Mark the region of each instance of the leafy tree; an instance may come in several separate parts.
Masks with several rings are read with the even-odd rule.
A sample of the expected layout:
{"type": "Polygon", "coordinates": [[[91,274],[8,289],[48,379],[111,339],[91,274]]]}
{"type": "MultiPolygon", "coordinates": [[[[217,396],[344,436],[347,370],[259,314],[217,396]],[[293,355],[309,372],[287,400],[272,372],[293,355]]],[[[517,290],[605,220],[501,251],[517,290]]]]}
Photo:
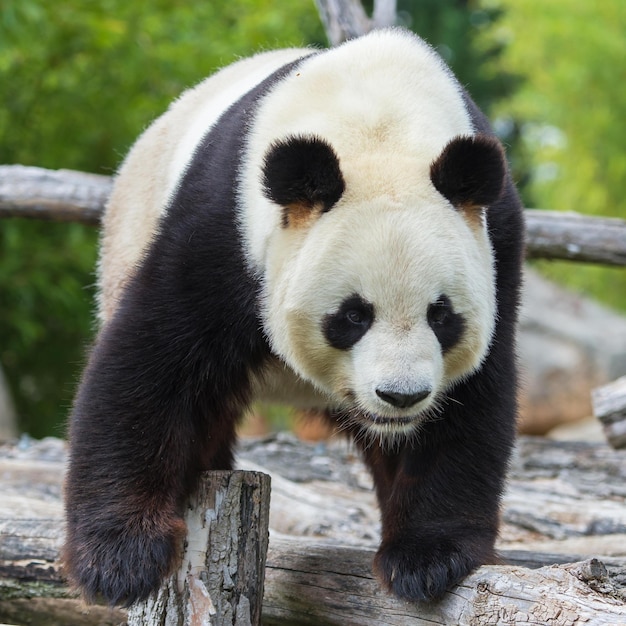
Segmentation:
{"type": "Polygon", "coordinates": [[[184,89],[194,84],[220,66],[265,47],[323,43],[323,33],[314,7],[292,0],[277,4],[268,0],[234,0],[188,4],[165,0],[158,0],[148,5],[118,0],[93,0],[87,3],[71,0],[61,3],[51,3],[44,0],[10,0],[0,6],[0,74],[4,92],[0,120],[3,140],[0,146],[0,161],[39,165],[45,167],[68,167],[101,173],[111,173],[138,133],[184,89]]]}
{"type": "MultiPolygon", "coordinates": [[[[18,163],[54,168],[68,168],[111,174],[135,138],[180,92],[220,66],[265,47],[324,43],[324,36],[314,5],[292,0],[276,3],[269,0],[228,0],[190,4],[159,0],[148,4],[119,0],[68,1],[57,3],[40,0],[9,0],[0,4],[0,93],[3,105],[0,109],[0,163],[18,163]]],[[[0,359],[7,375],[21,419],[21,427],[33,435],[62,434],[64,419],[91,334],[96,231],[79,225],[40,223],[14,219],[0,221],[0,359]]]]}
{"type": "MultiPolygon", "coordinates": [[[[528,206],[626,218],[623,183],[626,179],[626,126],[622,123],[626,113],[626,91],[623,86],[626,51],[626,4],[621,0],[606,0],[600,3],[566,0],[543,2],[539,0],[500,0],[489,4],[505,10],[497,27],[485,34],[484,45],[504,44],[503,54],[493,61],[493,71],[524,74],[525,81],[511,97],[497,104],[495,112],[503,118],[523,120],[521,128],[522,148],[533,164],[530,183],[525,190],[528,206]]],[[[542,261],[540,266],[544,272],[583,292],[594,296],[626,311],[626,272],[622,269],[611,269],[542,261]]]]}
{"type": "Polygon", "coordinates": [[[413,30],[433,45],[448,64],[482,110],[489,114],[494,103],[511,94],[518,86],[520,79],[518,74],[501,67],[494,71],[493,64],[487,62],[501,57],[505,43],[494,38],[486,44],[477,45],[477,41],[481,34],[496,27],[502,15],[502,10],[497,7],[491,7],[477,0],[398,0],[398,11],[400,23],[413,30]]]}

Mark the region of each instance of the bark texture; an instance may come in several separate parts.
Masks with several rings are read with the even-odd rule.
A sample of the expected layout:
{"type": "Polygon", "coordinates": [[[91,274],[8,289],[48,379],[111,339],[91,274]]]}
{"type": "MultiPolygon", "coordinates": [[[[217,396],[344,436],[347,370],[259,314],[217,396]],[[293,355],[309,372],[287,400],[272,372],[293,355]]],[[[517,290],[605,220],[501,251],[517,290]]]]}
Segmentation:
{"type": "MultiPolygon", "coordinates": [[[[523,438],[519,440],[503,502],[501,537],[498,544],[503,563],[479,568],[436,603],[418,605],[402,602],[383,592],[371,572],[371,561],[379,539],[379,521],[370,477],[352,448],[342,441],[313,445],[305,444],[286,434],[259,440],[242,442],[237,466],[272,473],[271,538],[266,567],[262,625],[344,625],[485,624],[626,624],[626,455],[605,444],[557,442],[541,438],[523,438]]],[[[63,535],[62,483],[66,452],[64,443],[55,439],[0,446],[0,623],[88,624],[120,624],[127,613],[96,606],[86,607],[65,587],[58,557],[63,535]]],[[[166,611],[157,622],[147,608],[134,607],[128,619],[144,624],[214,624],[217,601],[209,588],[211,578],[229,593],[236,576],[226,549],[208,552],[223,568],[209,564],[204,575],[195,569],[204,557],[209,516],[198,507],[190,550],[198,550],[193,559],[188,558],[182,578],[194,584],[196,605],[180,612],[186,601],[178,590],[178,578],[167,582],[158,600],[166,611]]],[[[239,547],[230,530],[217,541],[239,547]]],[[[227,600],[229,616],[239,620],[234,601],[227,600]]],[[[233,501],[235,527],[244,519],[233,501]]],[[[247,607],[240,594],[237,606],[247,607]]],[[[253,499],[263,495],[255,487],[253,499]]]]}
{"type": "Polygon", "coordinates": [[[130,607],[127,626],[185,626],[256,626],[260,625],[268,535],[270,488],[270,476],[259,472],[217,471],[204,473],[198,491],[189,505],[186,517],[188,532],[181,570],[163,584],[156,597],[130,607]]]}

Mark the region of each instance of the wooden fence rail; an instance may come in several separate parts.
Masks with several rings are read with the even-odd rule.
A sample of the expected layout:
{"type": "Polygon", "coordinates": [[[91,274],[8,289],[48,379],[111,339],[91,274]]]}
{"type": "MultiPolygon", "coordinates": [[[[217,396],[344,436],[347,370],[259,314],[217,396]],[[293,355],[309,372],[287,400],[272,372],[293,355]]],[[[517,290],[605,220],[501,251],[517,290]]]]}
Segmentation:
{"type": "MultiPolygon", "coordinates": [[[[0,217],[18,217],[57,221],[68,221],[97,225],[112,187],[112,177],[67,170],[54,170],[16,165],[0,165],[0,217]]],[[[527,241],[527,258],[563,259],[574,261],[620,266],[626,266],[626,220],[611,218],[602,218],[570,213],[529,209],[526,213],[527,241]]]]}

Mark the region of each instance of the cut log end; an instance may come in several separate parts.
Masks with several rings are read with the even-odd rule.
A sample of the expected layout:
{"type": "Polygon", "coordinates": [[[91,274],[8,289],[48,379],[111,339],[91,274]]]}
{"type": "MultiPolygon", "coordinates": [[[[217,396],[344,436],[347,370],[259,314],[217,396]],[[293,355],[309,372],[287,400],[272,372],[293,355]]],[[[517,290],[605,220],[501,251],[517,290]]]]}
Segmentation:
{"type": "Polygon", "coordinates": [[[180,570],[163,583],[155,597],[129,608],[128,626],[150,626],[164,623],[202,625],[227,624],[235,626],[254,626],[260,623],[266,557],[269,533],[270,477],[260,472],[244,471],[217,471],[204,473],[197,491],[189,503],[186,518],[188,533],[180,570]]]}

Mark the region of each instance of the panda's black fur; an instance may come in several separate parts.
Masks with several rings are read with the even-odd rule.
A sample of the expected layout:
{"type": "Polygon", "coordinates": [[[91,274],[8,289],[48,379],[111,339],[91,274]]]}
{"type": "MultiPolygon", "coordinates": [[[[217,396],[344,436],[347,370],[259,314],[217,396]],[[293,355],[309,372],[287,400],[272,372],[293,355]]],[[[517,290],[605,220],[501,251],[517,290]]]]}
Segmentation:
{"type": "MultiPolygon", "coordinates": [[[[249,268],[237,210],[239,178],[249,130],[259,105],[302,62],[297,59],[274,72],[228,108],[201,140],[159,223],[158,231],[126,285],[114,315],[102,327],[93,349],[74,403],[70,432],[71,452],[66,487],[67,537],[63,558],[69,577],[91,601],[100,593],[112,604],[128,605],[149,596],[176,564],[184,532],[183,506],[202,469],[231,469],[236,424],[252,399],[256,377],[276,358],[264,327],[259,301],[263,287],[260,276],[249,268]]],[[[436,420],[424,421],[417,436],[389,447],[363,437],[353,422],[342,428],[353,435],[374,478],[382,519],[382,542],[373,567],[383,584],[400,597],[415,601],[434,599],[477,566],[493,559],[500,497],[514,437],[516,411],[515,328],[519,294],[523,236],[521,206],[499,147],[485,118],[466,94],[462,95],[477,135],[452,143],[431,166],[432,185],[459,211],[480,212],[480,206],[489,205],[486,218],[495,263],[497,315],[490,347],[479,368],[447,390],[436,420]]],[[[323,137],[295,137],[285,140],[279,136],[267,153],[262,184],[266,197],[282,207],[281,229],[297,228],[300,221],[342,208],[336,205],[346,187],[339,158],[323,137]]],[[[339,307],[320,322],[326,340],[335,350],[348,351],[367,333],[376,316],[375,305],[352,292],[339,307]]],[[[462,338],[466,323],[443,292],[428,316],[443,351],[451,350],[462,338]]],[[[342,420],[343,408],[327,408],[329,421],[342,420]]],[[[381,388],[389,403],[409,401],[381,388]]],[[[380,416],[380,423],[390,424],[395,418],[380,416]]]]}
{"type": "Polygon", "coordinates": [[[345,185],[337,157],[331,146],[316,137],[291,137],[272,146],[265,159],[264,182],[267,198],[284,207],[282,219],[283,226],[289,226],[289,207],[295,203],[300,203],[306,211],[310,211],[317,203],[321,203],[321,212],[329,211],[344,193],[345,185]]]}

